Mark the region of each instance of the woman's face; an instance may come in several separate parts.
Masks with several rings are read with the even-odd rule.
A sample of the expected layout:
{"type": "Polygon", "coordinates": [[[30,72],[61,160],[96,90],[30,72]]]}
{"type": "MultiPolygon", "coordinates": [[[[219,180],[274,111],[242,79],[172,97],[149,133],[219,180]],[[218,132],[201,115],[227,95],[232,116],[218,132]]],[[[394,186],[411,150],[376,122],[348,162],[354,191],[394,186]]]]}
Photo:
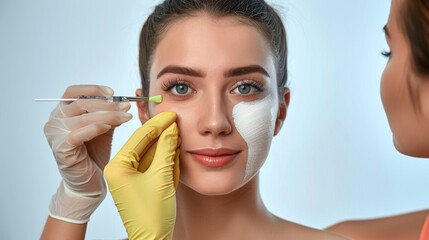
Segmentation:
{"type": "Polygon", "coordinates": [[[391,9],[388,21],[385,29],[387,42],[391,50],[391,54],[381,79],[381,95],[383,103],[393,135],[395,147],[404,154],[419,157],[429,157],[429,79],[415,74],[410,63],[411,59],[411,52],[409,43],[399,22],[403,16],[400,13],[400,9],[405,0],[392,0],[391,9]]]}
{"type": "Polygon", "coordinates": [[[203,14],[198,16],[180,19],[171,24],[163,35],[154,53],[150,74],[150,96],[161,94],[164,101],[160,104],[149,104],[147,109],[142,103],[139,107],[141,117],[147,110],[150,116],[167,111],[176,112],[181,139],[181,152],[180,156],[181,182],[196,191],[208,195],[226,194],[242,186],[255,176],[267,157],[272,138],[280,129],[286,114],[286,102],[278,100],[274,59],[263,35],[254,27],[243,23],[232,17],[214,18],[203,14]]]}

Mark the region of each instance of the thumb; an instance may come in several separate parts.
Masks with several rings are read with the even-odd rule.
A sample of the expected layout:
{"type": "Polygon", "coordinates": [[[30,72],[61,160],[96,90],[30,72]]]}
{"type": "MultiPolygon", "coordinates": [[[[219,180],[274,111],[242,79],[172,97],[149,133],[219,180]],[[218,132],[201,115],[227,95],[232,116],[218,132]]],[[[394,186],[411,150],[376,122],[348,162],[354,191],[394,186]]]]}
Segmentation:
{"type": "Polygon", "coordinates": [[[172,123],[159,137],[155,154],[154,159],[151,165],[147,171],[152,173],[159,172],[164,172],[162,170],[168,166],[169,166],[169,171],[172,178],[173,176],[173,170],[174,162],[176,158],[178,150],[178,142],[179,130],[176,123],[172,123]]]}
{"type": "Polygon", "coordinates": [[[152,118],[139,128],[134,133],[111,161],[112,163],[119,164],[125,167],[131,167],[137,170],[141,159],[146,152],[157,139],[164,130],[173,123],[176,119],[176,114],[171,112],[165,112],[159,114],[152,118]]]}

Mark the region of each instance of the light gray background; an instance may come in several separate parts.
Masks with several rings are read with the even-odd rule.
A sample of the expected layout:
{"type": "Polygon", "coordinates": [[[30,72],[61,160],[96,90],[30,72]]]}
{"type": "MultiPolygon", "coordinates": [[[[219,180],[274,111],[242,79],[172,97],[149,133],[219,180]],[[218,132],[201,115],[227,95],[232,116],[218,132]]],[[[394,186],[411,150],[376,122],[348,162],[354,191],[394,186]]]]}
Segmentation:
{"type": "MultiPolygon", "coordinates": [[[[387,49],[382,30],[387,18],[391,1],[298,0],[276,1],[285,16],[290,50],[289,69],[292,98],[287,120],[281,133],[275,138],[270,156],[261,173],[263,198],[268,208],[281,217],[317,228],[322,228],[341,220],[352,218],[366,218],[387,215],[429,207],[429,192],[426,187],[429,180],[429,160],[410,158],[397,153],[391,143],[391,135],[379,97],[379,79],[386,60],[379,53],[387,49]]],[[[53,156],[42,132],[43,127],[55,103],[34,103],[33,98],[60,97],[67,85],[87,83],[109,85],[120,95],[132,95],[139,84],[137,61],[137,44],[140,27],[157,1],[81,0],[72,1],[44,0],[0,0],[0,63],[1,97],[0,218],[0,239],[38,239],[48,212],[49,199],[56,189],[60,179],[53,156]]],[[[94,214],[88,226],[87,239],[116,239],[126,236],[116,209],[109,195],[94,214]]],[[[139,124],[134,105],[131,111],[136,118],[117,129],[113,145],[114,154],[139,124]]]]}

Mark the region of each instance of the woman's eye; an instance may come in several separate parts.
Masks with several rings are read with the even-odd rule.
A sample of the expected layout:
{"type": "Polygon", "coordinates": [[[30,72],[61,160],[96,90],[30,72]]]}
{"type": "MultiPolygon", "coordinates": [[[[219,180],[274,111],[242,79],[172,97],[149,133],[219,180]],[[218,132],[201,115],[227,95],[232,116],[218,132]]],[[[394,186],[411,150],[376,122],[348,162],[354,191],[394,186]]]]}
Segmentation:
{"type": "Polygon", "coordinates": [[[185,84],[177,84],[173,86],[172,86],[170,90],[171,90],[173,94],[180,95],[184,95],[190,93],[190,87],[185,84]]]}
{"type": "Polygon", "coordinates": [[[256,92],[261,91],[261,89],[259,87],[255,86],[252,84],[245,83],[237,86],[233,91],[234,93],[243,95],[247,95],[252,94],[256,92]]]}
{"type": "Polygon", "coordinates": [[[247,84],[244,84],[239,86],[238,85],[237,89],[240,94],[249,94],[252,89],[252,86],[251,86],[247,84]]]}
{"type": "Polygon", "coordinates": [[[392,54],[391,51],[382,51],[381,53],[384,57],[389,58],[390,58],[392,54]]]}
{"type": "Polygon", "coordinates": [[[173,80],[170,80],[163,82],[161,86],[162,90],[166,92],[170,92],[171,94],[181,96],[191,94],[193,90],[192,85],[185,80],[175,79],[171,79],[173,80]]]}

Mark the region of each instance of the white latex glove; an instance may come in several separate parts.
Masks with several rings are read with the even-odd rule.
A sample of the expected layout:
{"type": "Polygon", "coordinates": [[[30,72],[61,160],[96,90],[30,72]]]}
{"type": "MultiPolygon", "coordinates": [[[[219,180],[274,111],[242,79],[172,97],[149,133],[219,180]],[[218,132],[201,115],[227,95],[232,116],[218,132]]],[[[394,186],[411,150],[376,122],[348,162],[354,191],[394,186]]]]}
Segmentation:
{"type": "MultiPolygon", "coordinates": [[[[130,103],[111,103],[101,100],[79,100],[72,102],[62,102],[52,111],[49,121],[45,124],[44,132],[55,157],[62,179],[61,183],[57,191],[53,196],[49,208],[50,216],[68,222],[81,224],[88,222],[91,215],[103,200],[107,192],[102,172],[110,157],[112,137],[114,128],[131,119],[131,114],[126,113],[130,107],[130,103]]],[[[78,85],[68,87],[62,98],[76,98],[83,95],[113,96],[113,89],[104,86],[90,85],[78,85]]]]}

